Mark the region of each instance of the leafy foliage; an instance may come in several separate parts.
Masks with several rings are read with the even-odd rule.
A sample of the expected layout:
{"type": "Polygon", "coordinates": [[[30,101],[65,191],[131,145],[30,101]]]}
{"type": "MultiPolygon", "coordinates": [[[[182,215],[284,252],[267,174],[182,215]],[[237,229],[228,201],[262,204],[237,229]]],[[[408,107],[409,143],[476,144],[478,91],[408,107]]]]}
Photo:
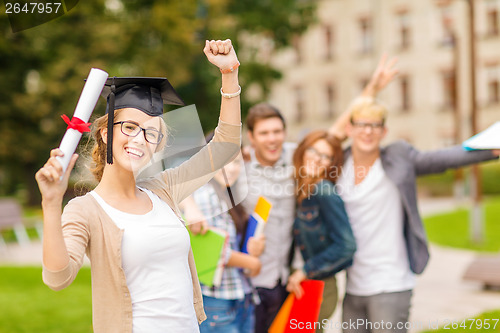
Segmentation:
{"type": "MultiPolygon", "coordinates": [[[[2,136],[0,143],[0,195],[10,195],[22,189],[27,190],[28,202],[35,205],[38,201],[34,174],[47,158],[51,148],[58,146],[66,127],[59,117],[63,114],[71,116],[84,84],[83,80],[92,66],[100,68],[115,76],[166,76],[188,104],[196,104],[204,129],[209,130],[215,126],[220,102],[220,73],[205,58],[202,52],[205,39],[231,38],[235,43],[242,64],[240,72],[243,89],[256,85],[262,93],[257,99],[266,99],[272,81],[281,77],[269,64],[269,58],[260,55],[288,45],[293,35],[301,33],[313,19],[313,4],[292,0],[243,0],[184,0],[85,0],[65,15],[42,25],[13,34],[7,16],[0,16],[0,28],[4,36],[0,41],[0,57],[2,65],[2,78],[0,82],[0,129],[2,136]],[[268,40],[270,47],[255,46],[242,40],[242,36],[257,36],[257,40],[268,40]]],[[[93,114],[103,115],[105,102],[101,100],[93,114]]],[[[243,110],[257,100],[246,100],[243,93],[243,110]]]]}

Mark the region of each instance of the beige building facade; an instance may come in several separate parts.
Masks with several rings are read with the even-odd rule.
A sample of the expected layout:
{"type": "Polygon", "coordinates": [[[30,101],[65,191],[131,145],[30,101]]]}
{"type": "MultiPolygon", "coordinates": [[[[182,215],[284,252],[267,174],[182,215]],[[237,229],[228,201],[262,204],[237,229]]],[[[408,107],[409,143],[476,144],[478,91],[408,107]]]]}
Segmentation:
{"type": "MultiPolygon", "coordinates": [[[[384,53],[398,58],[399,76],[378,98],[389,108],[387,143],[396,139],[406,139],[420,149],[433,149],[460,142],[471,135],[471,90],[469,20],[468,0],[324,0],[318,2],[317,23],[294,41],[294,47],[273,55],[271,62],[283,72],[283,79],[273,85],[269,101],[280,109],[287,119],[289,140],[297,140],[308,130],[328,127],[359,93],[384,53]]],[[[500,119],[500,0],[475,0],[475,22],[477,109],[479,131],[500,119]]]]}

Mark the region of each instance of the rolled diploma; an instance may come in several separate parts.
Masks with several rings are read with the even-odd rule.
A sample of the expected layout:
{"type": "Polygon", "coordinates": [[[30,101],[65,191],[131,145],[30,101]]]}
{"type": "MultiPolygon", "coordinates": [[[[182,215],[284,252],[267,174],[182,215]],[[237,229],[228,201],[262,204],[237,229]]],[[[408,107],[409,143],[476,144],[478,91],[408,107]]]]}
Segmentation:
{"type": "MultiPolygon", "coordinates": [[[[85,84],[78,102],[73,116],[78,118],[87,123],[94,109],[108,76],[106,72],[96,68],[92,68],[85,84]]],[[[82,135],[79,131],[72,129],[68,129],[65,134],[62,140],[59,148],[63,151],[64,155],[63,157],[57,157],[63,168],[63,173],[65,172],[80,140],[82,135]]]]}

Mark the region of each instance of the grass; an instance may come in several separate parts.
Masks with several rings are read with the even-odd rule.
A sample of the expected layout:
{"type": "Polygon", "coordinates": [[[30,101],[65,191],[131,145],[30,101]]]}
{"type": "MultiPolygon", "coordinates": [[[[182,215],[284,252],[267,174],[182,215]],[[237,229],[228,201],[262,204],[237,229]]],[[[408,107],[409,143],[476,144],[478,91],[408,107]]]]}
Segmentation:
{"type": "MultiPolygon", "coordinates": [[[[479,315],[473,318],[467,319],[453,323],[445,323],[442,320],[440,324],[441,328],[436,330],[431,330],[423,331],[423,333],[447,333],[454,332],[452,333],[465,332],[500,332],[500,310],[493,310],[495,311],[486,312],[479,315]],[[490,327],[485,329],[487,322],[490,327]]],[[[428,323],[424,323],[424,327],[429,326],[428,323]]]]}
{"type": "MultiPolygon", "coordinates": [[[[477,244],[470,241],[469,234],[469,210],[464,208],[449,213],[437,215],[423,219],[429,240],[434,243],[445,246],[478,251],[496,252],[500,251],[500,197],[486,199],[483,208],[483,212],[485,220],[485,238],[483,243],[477,244]]],[[[467,319],[453,323],[446,323],[442,320],[439,324],[440,328],[436,330],[428,330],[423,332],[429,333],[468,332],[500,332],[500,310],[493,310],[474,317],[477,320],[467,319]],[[485,328],[485,322],[490,324],[489,329],[485,328]]],[[[424,323],[424,328],[428,329],[428,323],[424,323]]]]}
{"type": "Polygon", "coordinates": [[[495,252],[500,251],[500,196],[486,200],[483,208],[483,212],[485,220],[485,237],[484,242],[477,244],[470,241],[469,234],[469,210],[464,208],[450,213],[436,215],[424,219],[424,223],[429,240],[434,243],[445,246],[465,249],[478,251],[495,252]]]}
{"type": "MultiPolygon", "coordinates": [[[[23,216],[23,220],[28,237],[33,240],[38,240],[39,236],[35,227],[35,221],[42,222],[43,218],[41,207],[23,207],[22,212],[23,216]]],[[[6,229],[0,230],[0,235],[4,240],[7,243],[17,242],[14,232],[10,227],[6,229]]]]}
{"type": "MultiPolygon", "coordinates": [[[[82,268],[77,278],[69,288],[58,292],[54,292],[44,285],[41,278],[41,267],[0,267],[0,333],[31,333],[35,332],[52,333],[92,333],[91,314],[91,295],[90,268],[82,268]]],[[[481,244],[471,243],[469,239],[469,213],[467,209],[460,209],[450,213],[437,215],[423,219],[430,242],[441,245],[479,251],[500,251],[500,196],[492,199],[485,200],[484,211],[485,221],[485,242],[481,244]]],[[[471,321],[465,320],[466,328],[460,327],[461,321],[453,327],[451,323],[445,329],[443,321],[439,322],[441,329],[425,331],[434,333],[461,332],[500,332],[500,321],[495,327],[477,329],[478,320],[470,329],[471,321]]],[[[489,320],[491,327],[495,324],[494,319],[500,319],[500,310],[495,310],[478,315],[475,319],[489,320]]],[[[41,216],[39,209],[24,211],[25,217],[41,216]]],[[[14,236],[11,231],[4,231],[3,235],[7,241],[14,241],[14,236]]],[[[35,238],[35,230],[30,228],[28,232],[31,238],[35,238]]],[[[445,183],[450,179],[450,175],[443,176],[445,183]]],[[[423,329],[429,328],[426,322],[423,329]]],[[[432,182],[437,181],[428,179],[432,182]]]]}
{"type": "Polygon", "coordinates": [[[92,333],[91,312],[91,295],[90,268],[82,268],[73,284],[68,288],[58,292],[53,291],[43,284],[40,267],[0,267],[0,333],[31,333],[35,332],[52,333],[92,333]]]}
{"type": "MultiPolygon", "coordinates": [[[[453,184],[455,176],[455,170],[451,169],[443,173],[424,176],[417,179],[418,189],[421,194],[428,196],[453,196],[453,184]]],[[[500,195],[500,163],[497,161],[491,161],[489,162],[480,164],[479,167],[481,171],[481,181],[482,193],[486,195],[500,195]]],[[[463,176],[465,181],[466,191],[470,191],[470,167],[463,168],[463,176]]]]}
{"type": "MultiPolygon", "coordinates": [[[[3,238],[6,243],[13,243],[17,242],[17,240],[14,232],[13,229],[6,229],[0,231],[0,234],[3,238]]],[[[37,232],[35,228],[36,227],[25,227],[26,231],[30,240],[35,240],[39,239],[37,232]]]]}

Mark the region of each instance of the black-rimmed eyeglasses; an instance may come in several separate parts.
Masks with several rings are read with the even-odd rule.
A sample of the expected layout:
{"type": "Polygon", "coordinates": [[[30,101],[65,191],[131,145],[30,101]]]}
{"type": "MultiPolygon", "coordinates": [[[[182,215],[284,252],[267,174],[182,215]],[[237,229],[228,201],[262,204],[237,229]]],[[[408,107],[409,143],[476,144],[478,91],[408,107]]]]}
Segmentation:
{"type": "Polygon", "coordinates": [[[121,124],[121,132],[125,135],[131,137],[136,137],[142,131],[144,135],[146,141],[152,144],[159,144],[164,136],[161,132],[155,129],[147,129],[143,128],[136,123],[131,121],[121,121],[113,123],[113,125],[121,124]]]}
{"type": "Polygon", "coordinates": [[[355,121],[351,121],[351,124],[355,127],[359,129],[365,130],[369,128],[374,131],[381,131],[384,127],[384,123],[382,122],[369,122],[355,121]]]}

